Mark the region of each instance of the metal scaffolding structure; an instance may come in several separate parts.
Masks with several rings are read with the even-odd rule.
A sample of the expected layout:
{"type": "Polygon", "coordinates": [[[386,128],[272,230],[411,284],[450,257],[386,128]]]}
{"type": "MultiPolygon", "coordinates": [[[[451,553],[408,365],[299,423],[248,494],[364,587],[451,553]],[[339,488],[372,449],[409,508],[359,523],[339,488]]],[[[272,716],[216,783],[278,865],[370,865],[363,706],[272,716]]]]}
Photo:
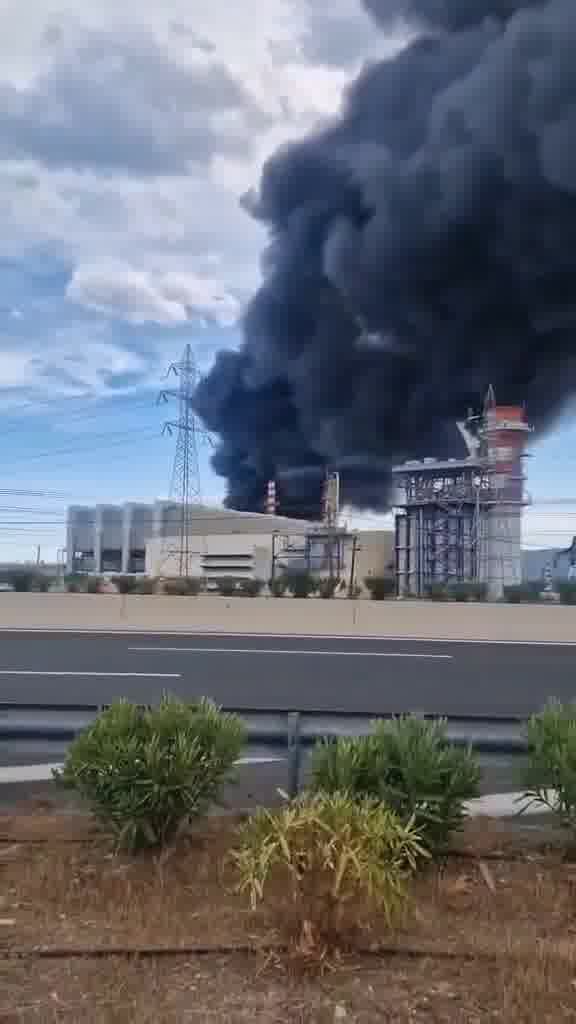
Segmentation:
{"type": "Polygon", "coordinates": [[[505,586],[521,582],[521,514],[526,501],[524,493],[523,450],[529,428],[522,409],[517,407],[498,407],[490,391],[482,414],[459,425],[468,448],[468,456],[462,459],[410,461],[394,468],[395,483],[402,495],[396,518],[396,570],[398,596],[424,596],[436,585],[445,586],[457,583],[484,583],[491,597],[500,597],[505,586]]]}

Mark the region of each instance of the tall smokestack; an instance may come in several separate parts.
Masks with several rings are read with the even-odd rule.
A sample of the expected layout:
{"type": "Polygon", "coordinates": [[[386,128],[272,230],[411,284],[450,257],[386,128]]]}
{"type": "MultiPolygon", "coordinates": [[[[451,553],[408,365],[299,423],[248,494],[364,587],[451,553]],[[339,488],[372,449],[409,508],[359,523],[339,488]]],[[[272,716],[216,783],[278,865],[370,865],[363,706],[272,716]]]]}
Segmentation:
{"type": "Polygon", "coordinates": [[[466,453],[454,423],[479,405],[492,382],[499,401],[515,407],[525,402],[537,432],[549,426],[576,388],[576,162],[574,145],[576,1],[564,0],[365,0],[367,8],[384,31],[400,17],[409,25],[411,41],[392,59],[368,64],[346,94],[340,117],[308,138],[279,150],[266,164],[252,212],[268,229],[271,240],[263,283],[246,312],[242,348],[221,354],[196,393],[196,408],[221,441],[213,465],[227,479],[229,504],[256,509],[270,477],[279,479],[287,505],[328,467],[340,473],[343,501],[357,507],[386,508],[392,463],[425,456],[451,457],[466,453]]]}

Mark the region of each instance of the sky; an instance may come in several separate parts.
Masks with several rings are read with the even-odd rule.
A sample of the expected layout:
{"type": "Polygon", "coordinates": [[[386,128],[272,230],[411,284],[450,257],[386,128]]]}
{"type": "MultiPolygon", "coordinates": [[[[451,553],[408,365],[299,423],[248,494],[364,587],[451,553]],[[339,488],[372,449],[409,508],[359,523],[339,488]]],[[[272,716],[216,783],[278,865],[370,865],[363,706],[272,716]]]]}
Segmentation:
{"type": "MultiPolygon", "coordinates": [[[[247,0],[242,5],[219,0],[131,0],[85,4],[63,0],[0,0],[0,279],[3,284],[0,305],[0,559],[29,560],[40,546],[42,559],[52,559],[64,542],[65,507],[71,503],[152,499],[169,495],[174,439],[162,433],[162,422],[176,416],[176,406],[156,403],[160,389],[175,386],[163,375],[190,342],[200,373],[208,369],[217,349],[238,345],[240,311],[258,284],[265,236],[244,208],[264,160],[281,143],[300,136],[337,111],[345,85],[367,60],[393,53],[402,43],[402,34],[379,36],[356,0],[247,0]]],[[[548,437],[533,445],[526,469],[534,504],[525,517],[525,543],[531,546],[562,545],[576,532],[576,420],[568,415],[548,437]]],[[[224,483],[210,471],[208,447],[200,452],[203,499],[219,502],[224,483]]],[[[383,520],[365,513],[348,517],[351,526],[378,527],[383,520]]]]}

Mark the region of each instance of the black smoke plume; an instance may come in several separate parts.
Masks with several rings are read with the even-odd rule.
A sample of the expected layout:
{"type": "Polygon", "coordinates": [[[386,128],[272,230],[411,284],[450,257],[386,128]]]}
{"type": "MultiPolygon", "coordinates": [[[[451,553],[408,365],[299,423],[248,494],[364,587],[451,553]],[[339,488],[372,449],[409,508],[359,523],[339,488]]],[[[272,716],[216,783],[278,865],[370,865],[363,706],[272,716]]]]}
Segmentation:
{"type": "Polygon", "coordinates": [[[491,383],[500,402],[525,402],[536,429],[547,428],[576,388],[576,0],[537,2],[505,0],[366,0],[368,9],[383,29],[401,17],[413,39],[395,58],[367,66],[346,94],[341,115],[327,128],[277,153],[267,162],[252,212],[268,226],[270,242],[264,261],[264,281],[245,315],[243,344],[238,352],[222,352],[196,394],[196,409],[222,440],[213,464],[227,479],[230,506],[261,510],[268,478],[277,478],[284,512],[306,516],[317,511],[323,469],[339,468],[345,499],[356,507],[386,508],[391,463],[406,458],[458,454],[452,423],[479,403],[491,383]]]}

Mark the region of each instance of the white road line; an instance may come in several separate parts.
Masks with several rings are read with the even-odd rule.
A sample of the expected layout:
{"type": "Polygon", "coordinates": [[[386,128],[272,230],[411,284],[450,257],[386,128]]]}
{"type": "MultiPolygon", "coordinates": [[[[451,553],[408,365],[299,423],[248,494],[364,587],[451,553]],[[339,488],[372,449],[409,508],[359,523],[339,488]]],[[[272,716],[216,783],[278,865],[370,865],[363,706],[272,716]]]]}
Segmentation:
{"type": "Polygon", "coordinates": [[[144,647],[128,647],[129,652],[158,652],[179,653],[183,652],[197,654],[236,654],[271,655],[324,656],[340,656],[376,658],[399,658],[443,660],[453,660],[453,656],[445,654],[429,654],[390,652],[339,651],[329,650],[308,650],[245,648],[234,649],[230,648],[209,648],[199,647],[191,648],[183,647],[148,646],[144,647]]]}
{"type": "Polygon", "coordinates": [[[523,640],[492,639],[484,637],[446,637],[414,635],[343,633],[334,634],[306,633],[243,632],[239,631],[223,632],[206,628],[194,629],[187,627],[177,630],[165,630],[161,628],[91,627],[52,627],[48,626],[26,627],[0,626],[0,632],[20,634],[36,633],[114,637],[119,636],[214,637],[234,638],[239,637],[274,639],[339,640],[362,642],[392,642],[510,646],[547,647],[576,647],[576,641],[560,640],[523,640]]]}
{"type": "Polygon", "coordinates": [[[109,672],[87,671],[56,671],[34,670],[0,669],[0,675],[9,676],[43,676],[60,677],[64,676],[79,677],[114,678],[156,678],[177,679],[181,678],[181,673],[159,673],[137,672],[109,672]]]}

